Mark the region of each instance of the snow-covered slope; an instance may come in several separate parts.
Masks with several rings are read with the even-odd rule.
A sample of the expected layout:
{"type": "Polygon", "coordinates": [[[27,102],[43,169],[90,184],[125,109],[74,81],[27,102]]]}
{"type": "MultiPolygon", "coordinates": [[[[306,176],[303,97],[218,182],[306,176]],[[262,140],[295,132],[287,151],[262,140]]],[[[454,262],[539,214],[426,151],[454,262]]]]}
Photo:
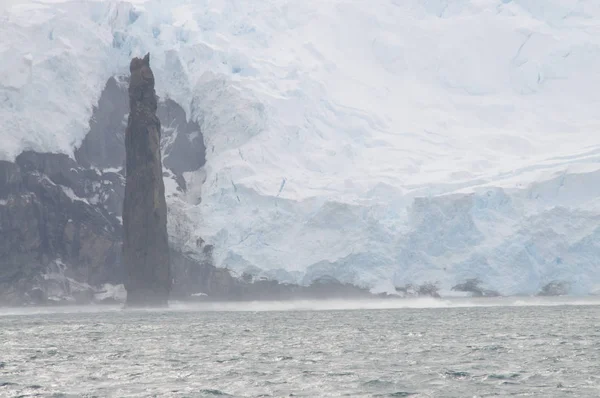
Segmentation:
{"type": "Polygon", "coordinates": [[[130,57],[150,51],[159,95],[173,98],[201,125],[207,146],[207,164],[202,170],[186,174],[188,193],[170,196],[172,234],[181,247],[202,238],[214,244],[217,264],[239,270],[260,269],[281,279],[307,282],[323,273],[385,291],[401,283],[439,280],[444,287],[475,275],[504,293],[534,292],[551,279],[568,279],[578,293],[589,291],[600,281],[598,231],[600,178],[600,144],[597,133],[600,123],[600,2],[563,0],[390,0],[374,1],[334,0],[227,0],[69,1],[12,1],[0,15],[0,159],[11,160],[24,149],[72,153],[87,131],[91,111],[108,77],[126,72],[130,57]]]}

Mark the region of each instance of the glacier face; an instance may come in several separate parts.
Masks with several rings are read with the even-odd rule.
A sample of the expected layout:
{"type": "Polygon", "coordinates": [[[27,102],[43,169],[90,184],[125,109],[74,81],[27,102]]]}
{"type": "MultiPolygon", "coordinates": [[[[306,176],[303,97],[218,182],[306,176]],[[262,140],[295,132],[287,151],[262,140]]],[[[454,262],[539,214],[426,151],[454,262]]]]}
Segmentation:
{"type": "Polygon", "coordinates": [[[571,281],[575,293],[591,292],[600,281],[598,240],[600,148],[594,134],[598,129],[600,66],[600,3],[574,0],[389,0],[376,2],[336,1],[155,0],[70,2],[57,0],[11,1],[0,14],[0,57],[7,61],[0,63],[0,159],[12,160],[24,149],[72,154],[86,133],[92,110],[108,77],[125,73],[130,58],[150,51],[159,96],[174,98],[202,128],[207,150],[205,168],[185,174],[188,190],[184,195],[172,188],[169,199],[170,233],[179,246],[193,251],[199,237],[215,245],[216,264],[240,271],[251,269],[286,281],[307,282],[323,274],[388,292],[397,284],[439,281],[444,289],[469,277],[478,277],[503,293],[532,293],[554,278],[571,281]]]}

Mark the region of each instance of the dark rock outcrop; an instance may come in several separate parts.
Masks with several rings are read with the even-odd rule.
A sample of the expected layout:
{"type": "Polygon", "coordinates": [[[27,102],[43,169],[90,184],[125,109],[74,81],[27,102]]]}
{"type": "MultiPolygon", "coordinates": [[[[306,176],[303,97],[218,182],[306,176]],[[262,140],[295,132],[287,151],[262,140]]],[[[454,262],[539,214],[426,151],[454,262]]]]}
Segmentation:
{"type": "MultiPolygon", "coordinates": [[[[14,162],[0,161],[0,274],[0,305],[85,303],[91,301],[102,303],[113,303],[122,297],[122,289],[105,285],[119,285],[125,282],[125,269],[121,261],[122,247],[122,212],[125,188],[125,133],[128,102],[127,77],[117,76],[108,80],[90,120],[90,129],[80,147],[76,149],[74,159],[64,154],[39,153],[30,151],[23,152],[14,162]],[[119,293],[118,297],[111,297],[111,290],[119,293]]],[[[161,143],[165,167],[170,169],[181,191],[186,189],[183,172],[196,170],[205,164],[205,148],[202,133],[197,123],[188,120],[182,106],[169,99],[159,101],[157,113],[162,126],[161,143]]],[[[216,297],[224,297],[219,292],[232,290],[236,280],[226,271],[213,266],[211,247],[203,244],[194,257],[170,250],[174,258],[176,298],[188,297],[195,292],[207,292],[216,297]]]]}
{"type": "Polygon", "coordinates": [[[84,167],[94,166],[101,169],[124,167],[125,156],[124,135],[128,105],[127,87],[128,79],[120,76],[109,78],[96,106],[93,110],[93,115],[90,121],[90,130],[84,139],[81,145],[75,152],[75,160],[84,167]]]}
{"type": "Polygon", "coordinates": [[[497,297],[502,295],[498,292],[490,289],[486,289],[481,286],[482,282],[479,278],[471,278],[462,283],[453,286],[451,290],[456,291],[471,293],[473,297],[497,297]]]}
{"type": "Polygon", "coordinates": [[[160,143],[161,127],[156,111],[158,105],[154,87],[155,81],[149,62],[149,53],[143,59],[135,58],[131,61],[130,67],[129,98],[130,110],[125,140],[126,156],[126,180],[123,210],[123,259],[127,274],[125,286],[127,291],[127,306],[162,306],[167,304],[172,283],[169,260],[169,249],[167,229],[167,211],[164,186],[160,143]]]}
{"type": "Polygon", "coordinates": [[[426,282],[420,285],[414,285],[410,283],[403,286],[396,286],[395,289],[402,297],[427,297],[440,298],[438,282],[426,282]]]}
{"type": "Polygon", "coordinates": [[[213,265],[212,252],[212,245],[203,245],[200,255],[196,254],[187,254],[174,250],[171,251],[171,262],[173,279],[174,283],[171,298],[179,300],[185,300],[195,297],[208,297],[218,299],[223,299],[227,297],[234,297],[236,293],[240,291],[240,285],[237,279],[233,277],[229,271],[222,268],[218,268],[213,265]]]}
{"type": "Polygon", "coordinates": [[[11,304],[33,303],[40,304],[40,300],[57,300],[64,295],[86,297],[80,293],[89,289],[85,286],[103,283],[118,283],[123,277],[119,264],[120,253],[121,227],[119,220],[102,206],[89,203],[100,184],[103,176],[93,173],[87,173],[64,155],[24,152],[14,162],[0,162],[0,303],[11,304]]]}
{"type": "MultiPolygon", "coordinates": [[[[112,303],[123,302],[123,284],[128,279],[122,257],[123,228],[121,219],[125,194],[125,135],[129,77],[115,77],[109,79],[90,120],[90,130],[73,158],[63,154],[24,152],[13,162],[0,161],[0,305],[39,305],[81,303],[112,303]]],[[[212,246],[199,239],[195,251],[183,253],[173,247],[164,250],[171,265],[171,273],[168,283],[173,282],[170,298],[177,300],[275,300],[321,298],[373,298],[367,290],[339,282],[331,278],[320,278],[304,286],[283,283],[254,275],[236,275],[227,269],[213,266],[212,246]]],[[[187,190],[184,173],[197,170],[205,164],[205,144],[200,127],[194,120],[188,120],[184,108],[170,98],[155,102],[154,90],[147,89],[142,75],[141,84],[131,94],[155,110],[158,117],[150,115],[147,123],[157,131],[163,155],[163,165],[167,170],[162,178],[174,178],[180,191],[187,190]]]]}
{"type": "Polygon", "coordinates": [[[177,181],[181,189],[185,190],[185,181],[183,178],[183,173],[197,170],[206,164],[206,150],[203,137],[200,131],[200,127],[197,122],[187,120],[185,111],[174,101],[168,98],[159,104],[157,113],[160,120],[170,121],[168,125],[163,125],[164,142],[163,146],[164,166],[173,172],[177,178],[177,181]]]}
{"type": "Polygon", "coordinates": [[[566,281],[554,280],[543,286],[541,290],[536,294],[539,296],[563,296],[569,294],[570,284],[566,281]]]}

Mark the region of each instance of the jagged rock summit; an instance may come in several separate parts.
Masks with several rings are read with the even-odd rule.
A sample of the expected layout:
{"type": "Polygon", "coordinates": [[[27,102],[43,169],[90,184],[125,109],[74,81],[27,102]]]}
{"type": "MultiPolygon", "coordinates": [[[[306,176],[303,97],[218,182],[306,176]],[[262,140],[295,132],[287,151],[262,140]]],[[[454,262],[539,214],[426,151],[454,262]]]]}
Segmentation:
{"type": "Polygon", "coordinates": [[[130,64],[129,102],[130,108],[125,140],[126,156],[126,181],[123,211],[124,240],[123,245],[123,259],[126,270],[127,307],[143,306],[167,306],[172,281],[170,269],[167,224],[167,212],[160,148],[160,121],[156,114],[157,108],[157,101],[154,76],[149,63],[149,53],[143,59],[133,58],[130,64]]]}

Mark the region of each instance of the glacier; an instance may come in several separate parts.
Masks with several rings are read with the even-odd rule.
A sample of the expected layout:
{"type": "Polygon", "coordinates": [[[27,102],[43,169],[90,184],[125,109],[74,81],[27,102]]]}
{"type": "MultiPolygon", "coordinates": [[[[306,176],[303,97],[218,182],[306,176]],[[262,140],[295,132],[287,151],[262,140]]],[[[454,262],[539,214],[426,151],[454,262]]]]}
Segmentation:
{"type": "Polygon", "coordinates": [[[531,294],[553,279],[570,281],[574,294],[590,293],[600,287],[600,206],[600,144],[598,140],[600,97],[600,3],[582,0],[385,0],[375,2],[298,0],[152,0],[114,1],[12,0],[0,4],[0,160],[12,160],[25,149],[72,154],[88,130],[93,108],[108,77],[125,74],[130,57],[151,52],[159,96],[174,99],[201,128],[207,149],[205,167],[184,174],[188,191],[179,193],[171,181],[165,181],[169,194],[169,231],[176,246],[192,252],[199,237],[213,245],[216,264],[238,272],[248,271],[287,282],[307,283],[324,274],[380,292],[393,292],[396,285],[437,281],[444,289],[473,276],[505,294],[531,294]]]}

